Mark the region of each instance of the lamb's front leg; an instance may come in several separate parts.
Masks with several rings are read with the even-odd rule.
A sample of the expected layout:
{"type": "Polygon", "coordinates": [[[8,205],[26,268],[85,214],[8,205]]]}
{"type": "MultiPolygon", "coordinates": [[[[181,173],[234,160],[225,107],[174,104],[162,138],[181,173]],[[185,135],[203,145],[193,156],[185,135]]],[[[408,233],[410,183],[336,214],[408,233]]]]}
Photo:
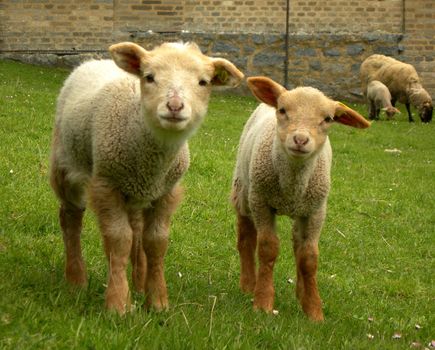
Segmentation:
{"type": "Polygon", "coordinates": [[[128,215],[123,198],[120,192],[110,187],[102,180],[94,180],[91,185],[90,191],[91,199],[99,224],[103,240],[106,255],[109,263],[108,284],[106,291],[106,307],[110,310],[114,310],[123,315],[130,308],[130,300],[128,282],[126,273],[126,269],[131,250],[132,244],[133,233],[129,223],[128,215]]]}
{"type": "Polygon", "coordinates": [[[408,115],[409,122],[414,122],[414,120],[412,116],[411,110],[410,103],[405,103],[406,108],[408,115]]]}
{"type": "Polygon", "coordinates": [[[172,191],[155,202],[151,208],[144,210],[144,220],[145,224],[143,236],[143,245],[146,257],[147,269],[145,285],[146,303],[146,307],[153,307],[157,312],[169,308],[166,284],[164,274],[164,258],[167,250],[169,233],[170,219],[182,197],[182,192],[181,187],[176,186],[172,191]]]}
{"type": "Polygon", "coordinates": [[[303,310],[311,320],[318,321],[323,321],[323,316],[322,305],[317,284],[317,277],[318,257],[319,253],[318,248],[318,242],[320,233],[325,215],[323,209],[315,215],[308,218],[297,218],[294,223],[293,230],[293,244],[297,269],[297,277],[296,294],[302,306],[303,310]]]}
{"type": "Polygon", "coordinates": [[[130,257],[132,265],[132,275],[133,285],[136,292],[142,293],[144,292],[146,275],[146,258],[143,247],[142,240],[144,225],[143,219],[142,210],[137,210],[129,212],[129,219],[133,232],[133,236],[132,247],[130,257]]]}
{"type": "Polygon", "coordinates": [[[254,214],[255,225],[256,225],[258,235],[257,236],[258,251],[259,265],[254,294],[254,309],[259,309],[268,312],[273,312],[274,296],[273,271],[275,262],[279,252],[279,240],[276,234],[275,229],[274,215],[267,209],[265,209],[259,216],[258,213],[254,214]]]}

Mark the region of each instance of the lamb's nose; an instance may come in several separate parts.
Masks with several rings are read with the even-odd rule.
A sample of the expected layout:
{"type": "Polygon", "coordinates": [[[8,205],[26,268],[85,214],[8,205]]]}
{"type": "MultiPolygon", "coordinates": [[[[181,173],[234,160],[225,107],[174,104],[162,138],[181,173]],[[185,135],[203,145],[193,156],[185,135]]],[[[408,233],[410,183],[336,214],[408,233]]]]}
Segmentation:
{"type": "Polygon", "coordinates": [[[180,112],[184,107],[184,103],[182,102],[181,98],[177,97],[174,97],[169,100],[166,105],[169,111],[173,112],[174,113],[180,112]]]}
{"type": "Polygon", "coordinates": [[[306,145],[309,141],[309,137],[307,135],[303,134],[297,134],[293,136],[294,143],[297,145],[301,146],[306,145]]]}

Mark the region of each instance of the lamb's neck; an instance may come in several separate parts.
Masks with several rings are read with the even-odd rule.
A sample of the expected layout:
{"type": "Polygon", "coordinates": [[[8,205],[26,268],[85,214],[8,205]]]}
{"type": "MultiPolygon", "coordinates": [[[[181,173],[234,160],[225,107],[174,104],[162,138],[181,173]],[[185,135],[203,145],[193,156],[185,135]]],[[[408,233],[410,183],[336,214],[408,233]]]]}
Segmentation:
{"type": "Polygon", "coordinates": [[[176,157],[179,152],[181,148],[185,146],[187,142],[185,138],[181,138],[177,135],[172,135],[173,137],[168,133],[162,134],[161,133],[157,134],[150,130],[145,130],[145,137],[146,143],[145,148],[149,150],[153,150],[153,152],[159,159],[161,163],[170,162],[176,157]]]}
{"type": "Polygon", "coordinates": [[[320,151],[306,159],[298,159],[290,158],[279,141],[275,140],[273,151],[273,158],[272,156],[275,171],[279,178],[280,185],[282,189],[298,189],[302,190],[306,188],[313,173],[317,163],[320,151]]]}
{"type": "Polygon", "coordinates": [[[187,142],[189,134],[185,131],[181,131],[165,130],[149,124],[147,116],[144,116],[141,124],[139,128],[142,132],[141,139],[146,140],[147,148],[155,150],[159,153],[162,152],[169,158],[174,157],[179,151],[187,142]]]}

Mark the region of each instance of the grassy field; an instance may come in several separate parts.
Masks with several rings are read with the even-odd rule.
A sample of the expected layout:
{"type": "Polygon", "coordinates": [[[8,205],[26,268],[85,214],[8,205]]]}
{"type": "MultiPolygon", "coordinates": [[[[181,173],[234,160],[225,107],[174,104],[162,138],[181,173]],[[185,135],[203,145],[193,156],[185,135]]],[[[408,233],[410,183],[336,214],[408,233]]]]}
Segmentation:
{"type": "MultiPolygon", "coordinates": [[[[238,287],[239,266],[233,213],[228,199],[238,140],[244,124],[257,103],[252,98],[214,95],[205,124],[191,140],[191,167],[184,179],[186,195],[173,220],[170,245],[166,259],[166,276],[171,306],[170,311],[161,313],[143,312],[141,295],[134,295],[135,310],[121,318],[103,310],[106,277],[106,262],[93,215],[88,211],[83,236],[83,247],[90,280],[88,288],[81,291],[68,288],[63,277],[63,245],[57,218],[57,204],[48,184],[48,156],[56,96],[68,72],[10,62],[0,61],[0,348],[13,349],[377,349],[407,349],[414,343],[414,347],[424,349],[435,337],[435,125],[410,124],[404,111],[395,121],[377,121],[368,130],[358,130],[339,125],[333,127],[331,134],[334,156],[328,214],[320,241],[319,288],[324,304],[325,322],[317,325],[308,321],[296,301],[293,283],[288,279],[295,279],[294,261],[292,256],[289,218],[280,218],[278,222],[281,249],[275,270],[276,302],[277,316],[252,311],[251,297],[242,294],[238,287]]],[[[366,115],[365,106],[350,105],[366,115]]]]}

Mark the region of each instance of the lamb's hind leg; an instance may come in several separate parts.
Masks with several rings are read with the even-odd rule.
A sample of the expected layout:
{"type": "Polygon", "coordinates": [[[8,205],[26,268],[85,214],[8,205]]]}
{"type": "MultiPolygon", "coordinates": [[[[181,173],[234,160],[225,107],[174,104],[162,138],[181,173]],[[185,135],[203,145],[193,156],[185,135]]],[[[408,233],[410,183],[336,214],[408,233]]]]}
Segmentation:
{"type": "Polygon", "coordinates": [[[84,184],[71,182],[68,178],[66,169],[59,169],[54,161],[51,171],[51,185],[60,201],[59,218],[62,231],[65,250],[65,276],[68,282],[77,286],[86,286],[87,282],[87,278],[85,264],[83,259],[81,250],[80,237],[82,229],[82,221],[85,209],[84,192],[84,184]]]}
{"type": "Polygon", "coordinates": [[[323,321],[322,305],[317,285],[317,276],[316,278],[318,263],[318,240],[323,221],[324,214],[319,213],[315,218],[296,218],[293,228],[293,244],[295,255],[297,270],[297,277],[296,294],[302,306],[303,310],[311,320],[318,321],[323,321]]]}
{"type": "Polygon", "coordinates": [[[237,247],[239,252],[241,268],[240,279],[240,287],[243,292],[248,293],[254,292],[256,281],[255,251],[257,244],[257,233],[254,224],[250,218],[237,213],[237,226],[238,236],[237,247]]]}
{"type": "Polygon", "coordinates": [[[172,191],[155,202],[151,208],[144,210],[144,222],[143,245],[146,257],[147,267],[145,286],[146,302],[146,308],[152,307],[157,311],[165,310],[169,307],[165,277],[164,276],[164,258],[167,250],[169,234],[170,219],[182,197],[182,188],[177,185],[172,191]]]}

